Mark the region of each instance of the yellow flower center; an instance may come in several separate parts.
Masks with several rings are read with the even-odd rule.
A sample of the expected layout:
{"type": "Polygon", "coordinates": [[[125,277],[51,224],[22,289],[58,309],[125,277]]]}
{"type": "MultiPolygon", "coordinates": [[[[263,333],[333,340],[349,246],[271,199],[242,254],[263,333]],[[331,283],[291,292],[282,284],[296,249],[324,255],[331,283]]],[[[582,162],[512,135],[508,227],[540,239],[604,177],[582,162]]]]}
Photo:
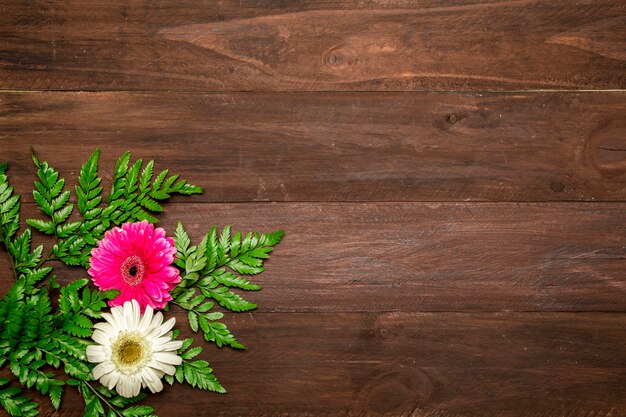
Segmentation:
{"type": "Polygon", "coordinates": [[[135,373],[141,369],[149,359],[151,355],[151,350],[149,345],[144,336],[139,334],[126,332],[120,335],[116,341],[111,346],[112,355],[111,359],[119,372],[130,375],[135,373]]]}

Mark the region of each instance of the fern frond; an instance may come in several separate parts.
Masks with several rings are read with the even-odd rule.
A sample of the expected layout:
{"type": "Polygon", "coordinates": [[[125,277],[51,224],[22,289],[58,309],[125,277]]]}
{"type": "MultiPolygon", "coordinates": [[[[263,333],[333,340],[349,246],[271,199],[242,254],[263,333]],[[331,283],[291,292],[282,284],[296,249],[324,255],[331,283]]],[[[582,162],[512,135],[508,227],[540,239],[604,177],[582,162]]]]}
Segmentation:
{"type": "MultiPolygon", "coordinates": [[[[226,391],[213,374],[213,371],[208,362],[204,360],[199,360],[191,361],[202,352],[203,348],[199,346],[191,347],[194,339],[188,338],[183,341],[183,345],[178,351],[179,356],[183,359],[182,364],[177,366],[175,376],[167,375],[164,379],[171,385],[176,381],[179,383],[186,383],[193,387],[220,393],[226,393],[226,391]]],[[[179,331],[175,331],[173,338],[177,337],[179,331]]]]}
{"type": "Polygon", "coordinates": [[[142,393],[135,397],[127,398],[115,394],[110,390],[103,386],[94,387],[87,381],[71,380],[67,383],[76,387],[83,398],[85,405],[85,411],[84,416],[89,417],[156,417],[153,407],[142,405],[132,405],[143,399],[146,395],[142,393]]]}
{"type": "Polygon", "coordinates": [[[39,180],[35,182],[35,189],[33,192],[33,196],[38,206],[39,210],[47,216],[50,220],[32,219],[27,219],[27,224],[41,232],[46,234],[53,235],[57,235],[57,226],[65,222],[71,214],[73,210],[73,204],[69,202],[71,192],[68,190],[64,190],[65,184],[65,179],[61,178],[58,172],[46,162],[40,162],[33,151],[32,159],[37,169],[37,175],[39,180]]]}
{"type": "Polygon", "coordinates": [[[0,377],[0,403],[10,416],[15,417],[36,417],[39,413],[37,409],[38,405],[30,399],[21,395],[22,390],[16,387],[7,387],[9,380],[6,378],[0,377]]]}
{"type": "Polygon", "coordinates": [[[60,289],[59,302],[59,311],[56,316],[56,322],[59,329],[69,335],[84,338],[89,338],[93,332],[93,324],[91,320],[93,318],[97,319],[101,317],[101,310],[107,306],[105,301],[118,295],[118,290],[100,291],[92,291],[86,287],[87,279],[81,279],[68,284],[60,289]]]}
{"type": "MultiPolygon", "coordinates": [[[[101,386],[91,387],[93,365],[85,362],[86,350],[93,327],[92,320],[100,318],[107,300],[116,296],[118,291],[93,291],[86,287],[87,280],[78,280],[61,287],[50,276],[52,268],[44,265],[48,260],[58,259],[68,265],[88,266],[90,253],[107,230],[126,221],[146,220],[156,222],[153,214],[163,211],[161,203],[175,194],[186,195],[200,193],[202,189],[192,185],[165,170],[155,176],[153,160],[144,164],[141,159],[132,162],[130,153],[123,154],[116,165],[111,192],[105,196],[98,170],[100,153],[97,149],[82,167],[75,187],[77,212],[70,221],[75,207],[65,180],[48,162],[41,162],[33,152],[32,156],[37,172],[33,197],[43,217],[26,220],[29,227],[20,232],[20,196],[14,193],[6,175],[7,163],[0,163],[0,241],[7,249],[15,277],[15,283],[0,302],[0,368],[6,365],[23,387],[35,389],[49,398],[54,408],[60,407],[64,381],[56,378],[50,369],[61,369],[72,378],[66,383],[77,386],[86,402],[86,415],[128,417],[154,415],[152,407],[132,405],[144,395],[131,399],[124,398],[101,386]],[[56,237],[52,251],[46,254],[42,245],[32,247],[32,229],[56,237]],[[48,288],[59,289],[58,305],[50,302],[48,288]]],[[[6,387],[8,380],[0,377],[0,403],[11,416],[34,416],[38,414],[36,403],[22,396],[20,388],[6,387]]],[[[221,313],[208,312],[215,305],[199,293],[186,300],[190,307],[205,320],[221,318],[221,313]]],[[[206,370],[201,361],[189,362],[196,377],[194,385],[211,389],[211,376],[201,379],[206,370]]],[[[196,274],[206,266],[196,262],[203,254],[193,254],[196,274]]],[[[186,357],[191,357],[195,351],[191,351],[186,357]]]]}
{"type": "Polygon", "coordinates": [[[162,171],[153,182],[154,161],[148,161],[144,167],[141,158],[131,164],[129,152],[124,153],[117,161],[110,193],[103,197],[102,192],[101,179],[98,175],[100,151],[96,150],[82,167],[75,190],[77,198],[77,205],[82,221],[65,222],[71,213],[73,207],[68,202],[70,191],[62,191],[65,181],[46,162],[40,163],[34,155],[34,161],[38,169],[39,180],[36,184],[35,198],[40,208],[52,220],[29,219],[28,224],[44,233],[56,235],[58,239],[54,247],[54,254],[66,264],[88,266],[91,250],[110,227],[119,225],[125,222],[146,220],[153,223],[158,220],[151,214],[164,211],[159,201],[168,199],[174,194],[194,194],[202,192],[201,188],[178,179],[177,175],[167,177],[168,171],[162,171]],[[61,207],[61,203],[67,203],[61,207]]]}
{"type": "Polygon", "coordinates": [[[262,287],[236,274],[256,274],[263,271],[263,262],[268,258],[273,246],[280,242],[283,235],[282,231],[267,234],[249,233],[242,238],[242,233],[231,234],[231,229],[227,225],[219,234],[214,226],[197,246],[192,246],[188,235],[179,222],[174,238],[177,254],[176,266],[181,270],[181,282],[172,293],[174,303],[188,311],[189,325],[194,332],[202,331],[206,340],[214,342],[219,346],[227,345],[239,349],[244,349],[224,324],[217,321],[223,317],[220,312],[210,312],[214,305],[213,300],[226,309],[237,312],[249,311],[257,308],[256,304],[248,301],[232,290],[257,291],[262,287]]]}
{"type": "Polygon", "coordinates": [[[202,193],[202,188],[188,184],[185,180],[178,180],[178,174],[167,177],[168,171],[163,171],[152,181],[154,170],[154,161],[149,161],[142,170],[143,162],[140,158],[130,166],[130,153],[126,152],[117,162],[111,192],[106,196],[108,206],[103,213],[117,225],[126,221],[136,221],[147,220],[153,223],[157,221],[150,213],[162,212],[162,207],[158,201],[169,199],[173,194],[188,195],[202,193]]]}
{"type": "Polygon", "coordinates": [[[19,229],[20,225],[20,216],[19,212],[20,208],[20,196],[13,193],[13,188],[9,184],[8,179],[5,173],[6,169],[6,162],[2,164],[3,169],[0,172],[0,244],[6,244],[19,229]]]}

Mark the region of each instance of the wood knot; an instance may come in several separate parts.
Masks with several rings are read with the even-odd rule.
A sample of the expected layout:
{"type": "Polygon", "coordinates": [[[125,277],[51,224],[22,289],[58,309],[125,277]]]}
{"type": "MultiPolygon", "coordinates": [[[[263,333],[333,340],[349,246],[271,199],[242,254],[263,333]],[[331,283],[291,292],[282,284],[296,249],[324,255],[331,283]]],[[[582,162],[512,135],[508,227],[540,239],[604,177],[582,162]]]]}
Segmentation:
{"type": "Polygon", "coordinates": [[[454,124],[459,120],[458,117],[454,114],[449,114],[451,115],[447,116],[447,121],[452,124],[454,124]]]}
{"type": "Polygon", "coordinates": [[[401,367],[391,372],[386,372],[381,369],[377,369],[367,377],[365,385],[359,391],[352,411],[356,414],[369,413],[380,415],[405,415],[416,408],[425,405],[433,394],[433,385],[429,377],[419,369],[406,364],[401,367]]]}
{"type": "Polygon", "coordinates": [[[554,192],[563,192],[565,188],[565,186],[563,183],[559,182],[552,182],[550,185],[550,189],[554,192]]]}
{"type": "Polygon", "coordinates": [[[616,119],[605,121],[594,131],[589,136],[586,142],[586,156],[593,167],[601,173],[601,175],[609,177],[620,177],[626,175],[626,137],[623,132],[626,131],[626,119],[616,119]]]}
{"type": "Polygon", "coordinates": [[[325,55],[323,60],[325,67],[334,70],[344,70],[350,68],[354,66],[356,62],[356,54],[351,49],[341,46],[336,46],[338,47],[331,48],[325,55]]]}

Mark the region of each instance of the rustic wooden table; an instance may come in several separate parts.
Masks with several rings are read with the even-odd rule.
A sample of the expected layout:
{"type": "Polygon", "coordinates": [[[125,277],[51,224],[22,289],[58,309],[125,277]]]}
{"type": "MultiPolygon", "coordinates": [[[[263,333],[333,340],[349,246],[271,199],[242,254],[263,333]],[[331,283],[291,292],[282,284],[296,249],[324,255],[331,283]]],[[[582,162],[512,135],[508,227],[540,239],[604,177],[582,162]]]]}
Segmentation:
{"type": "MultiPolygon", "coordinates": [[[[127,149],[206,188],[205,194],[168,203],[160,224],[171,232],[180,218],[196,239],[213,224],[232,224],[237,230],[287,231],[258,281],[265,289],[248,297],[260,305],[253,313],[227,315],[227,324],[250,349],[244,352],[211,347],[204,353],[230,394],[220,395],[176,387],[150,398],[162,416],[625,416],[626,408],[626,4],[619,0],[418,1],[146,0],[79,1],[78,0],[3,1],[0,12],[0,158],[10,162],[9,173],[30,214],[35,212],[30,192],[35,173],[29,155],[30,146],[70,179],[97,146],[103,150],[101,173],[110,173],[117,157],[127,149]]],[[[64,398],[63,416],[82,415],[82,403],[69,391],[64,398]]],[[[4,272],[1,291],[11,283],[4,272]]],[[[85,275],[77,270],[62,279],[85,275]]]]}

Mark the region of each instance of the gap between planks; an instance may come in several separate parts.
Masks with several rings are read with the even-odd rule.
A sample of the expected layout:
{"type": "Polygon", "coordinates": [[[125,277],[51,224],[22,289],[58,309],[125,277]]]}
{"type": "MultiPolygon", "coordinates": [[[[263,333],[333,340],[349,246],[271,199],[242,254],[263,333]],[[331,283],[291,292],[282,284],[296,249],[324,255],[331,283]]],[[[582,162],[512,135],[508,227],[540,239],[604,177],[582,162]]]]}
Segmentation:
{"type": "Polygon", "coordinates": [[[364,93],[426,93],[474,95],[489,94],[523,94],[527,93],[531,94],[552,93],[626,93],[626,89],[538,89],[484,90],[449,90],[427,89],[405,90],[293,90],[223,90],[164,90],[142,89],[133,90],[123,89],[82,89],[78,90],[66,89],[36,89],[30,90],[8,89],[0,89],[0,94],[52,93],[114,93],[131,94],[135,93],[140,94],[181,94],[200,95],[213,94],[218,95],[247,93],[248,94],[300,94],[337,93],[345,94],[364,93]]]}

